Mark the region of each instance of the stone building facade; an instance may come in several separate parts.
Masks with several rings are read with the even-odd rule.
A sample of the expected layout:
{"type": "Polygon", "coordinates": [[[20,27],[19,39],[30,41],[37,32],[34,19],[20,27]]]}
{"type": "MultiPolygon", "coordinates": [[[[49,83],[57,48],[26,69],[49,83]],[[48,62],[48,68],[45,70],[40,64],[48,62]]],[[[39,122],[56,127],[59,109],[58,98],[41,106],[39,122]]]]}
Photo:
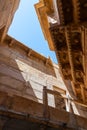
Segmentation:
{"type": "MultiPolygon", "coordinates": [[[[50,58],[47,58],[43,56],[29,48],[24,45],[23,44],[8,36],[6,36],[6,38],[4,42],[0,47],[0,90],[4,92],[6,92],[10,95],[16,95],[24,97],[31,100],[39,102],[39,103],[43,103],[43,99],[42,101],[43,95],[43,87],[45,86],[49,89],[53,90],[57,88],[57,86],[59,90],[63,90],[62,89],[66,92],[67,91],[65,86],[60,75],[59,69],[58,65],[54,64],[51,60],[50,58]]],[[[55,106],[55,104],[53,96],[50,95],[49,98],[49,103],[51,106],[55,106]]]]}
{"type": "MultiPolygon", "coordinates": [[[[35,3],[35,7],[40,24],[45,38],[48,42],[49,48],[53,51],[55,51],[58,61],[58,64],[61,71],[62,77],[70,94],[73,99],[80,103],[81,104],[77,105],[76,106],[81,117],[82,116],[87,117],[87,86],[86,88],[87,80],[87,61],[86,63],[87,57],[87,32],[87,16],[86,12],[87,8],[87,2],[84,0],[83,1],[79,0],[78,1],[73,0],[69,1],[71,0],[62,1],[64,0],[40,0],[36,5],[35,3]]],[[[75,112],[75,108],[73,108],[74,113],[77,114],[79,113],[75,112]]],[[[72,107],[74,106],[72,103],[72,107]]]]}
{"type": "MultiPolygon", "coordinates": [[[[32,130],[36,129],[41,130],[61,130],[59,129],[66,130],[87,130],[87,118],[86,120],[87,113],[86,108],[87,108],[86,104],[76,99],[76,94],[75,96],[71,85],[69,81],[66,82],[61,71],[60,64],[59,66],[56,64],[52,62],[50,58],[47,58],[36,52],[30,48],[24,45],[15,39],[7,35],[7,32],[9,27],[11,23],[15,12],[18,6],[20,1],[18,0],[0,0],[0,19],[1,17],[0,24],[0,130],[32,130]]],[[[35,6],[38,14],[41,21],[41,26],[47,30],[43,30],[46,39],[47,39],[51,49],[53,50],[55,49],[52,43],[53,42],[48,28],[49,26],[48,21],[49,19],[53,23],[56,21],[51,19],[53,15],[51,13],[53,13],[53,7],[52,0],[40,0],[40,3],[35,6]],[[47,17],[46,10],[50,15],[48,20],[47,21],[47,17]],[[38,9],[40,11],[40,15],[38,11],[38,9]],[[48,26],[43,26],[46,24],[48,26]],[[41,18],[40,16],[41,13],[41,18]]],[[[56,2],[54,2],[55,11],[54,12],[58,21],[59,21],[58,15],[57,13],[56,2]]]]}

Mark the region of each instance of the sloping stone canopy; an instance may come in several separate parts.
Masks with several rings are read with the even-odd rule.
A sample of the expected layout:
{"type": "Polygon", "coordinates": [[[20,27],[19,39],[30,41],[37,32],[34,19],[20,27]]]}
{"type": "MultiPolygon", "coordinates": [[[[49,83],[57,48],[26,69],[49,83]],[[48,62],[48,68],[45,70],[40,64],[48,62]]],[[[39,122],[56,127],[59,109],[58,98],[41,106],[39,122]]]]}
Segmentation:
{"type": "Polygon", "coordinates": [[[37,4],[35,6],[39,20],[41,24],[42,29],[45,35],[45,37],[49,34],[50,34],[49,37],[46,38],[48,42],[50,48],[55,51],[62,74],[63,79],[67,87],[68,83],[71,84],[71,88],[73,91],[76,99],[81,102],[87,104],[87,37],[86,39],[87,31],[87,1],[85,0],[56,0],[56,2],[54,2],[54,0],[49,1],[49,0],[42,0],[37,4]],[[45,11],[45,17],[47,18],[45,21],[45,23],[43,22],[44,16],[42,16],[43,13],[41,9],[43,7],[45,11]],[[49,20],[48,17],[51,17],[52,20],[49,20]],[[42,6],[41,7],[41,2],[44,5],[42,6]],[[53,20],[56,21],[54,23],[53,20]],[[53,45],[53,49],[52,47],[53,45]]]}

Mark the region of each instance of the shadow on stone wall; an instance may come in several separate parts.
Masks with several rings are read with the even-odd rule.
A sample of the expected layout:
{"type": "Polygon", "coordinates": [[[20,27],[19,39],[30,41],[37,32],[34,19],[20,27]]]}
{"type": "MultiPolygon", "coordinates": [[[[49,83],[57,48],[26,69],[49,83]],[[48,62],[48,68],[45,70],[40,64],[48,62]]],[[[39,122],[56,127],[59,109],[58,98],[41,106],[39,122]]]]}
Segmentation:
{"type": "MultiPolygon", "coordinates": [[[[45,65],[45,63],[41,61],[37,61],[38,59],[35,60],[30,58],[26,56],[26,50],[25,52],[21,46],[21,44],[17,46],[17,44],[16,43],[9,47],[8,46],[12,39],[9,39],[8,36],[6,41],[5,39],[5,44],[1,45],[0,48],[0,91],[3,91],[9,93],[9,95],[16,95],[24,97],[35,101],[38,102],[38,99],[42,100],[40,96],[42,92],[37,90],[37,87],[38,83],[36,83],[36,78],[37,78],[39,82],[39,79],[42,78],[41,80],[44,82],[46,82],[45,78],[46,74],[48,76],[52,76],[56,77],[55,71],[53,65],[51,61],[50,60],[50,65],[45,65]],[[34,82],[33,87],[30,81],[34,80],[34,82]],[[36,97],[35,91],[37,91],[37,95],[36,97]],[[34,76],[36,75],[37,77],[34,76]],[[34,90],[33,88],[34,85],[34,90]],[[40,97],[37,97],[38,96],[40,97]]],[[[43,84],[41,83],[39,83],[39,86],[43,87],[43,84]]]]}

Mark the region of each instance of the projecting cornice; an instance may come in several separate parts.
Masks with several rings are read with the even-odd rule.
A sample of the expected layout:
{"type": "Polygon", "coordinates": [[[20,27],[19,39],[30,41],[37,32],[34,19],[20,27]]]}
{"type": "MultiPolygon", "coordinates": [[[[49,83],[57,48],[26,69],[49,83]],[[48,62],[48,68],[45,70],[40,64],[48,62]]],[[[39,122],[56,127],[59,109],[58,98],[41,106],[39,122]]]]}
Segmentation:
{"type": "MultiPolygon", "coordinates": [[[[53,6],[53,12],[50,11],[50,15],[52,20],[52,17],[55,21],[54,15],[55,17],[57,13],[59,16],[59,22],[57,19],[56,23],[54,23],[51,21],[51,25],[49,19],[47,19],[45,20],[43,16],[42,18],[43,12],[43,11],[39,12],[39,14],[37,13],[40,19],[39,19],[41,23],[42,24],[44,20],[44,24],[42,26],[42,31],[43,29],[47,42],[48,40],[49,47],[53,46],[56,53],[59,65],[60,68],[63,75],[63,79],[67,81],[70,81],[75,95],[77,98],[79,100],[83,102],[87,103],[87,68],[86,70],[87,66],[87,37],[86,39],[87,31],[87,0],[55,0],[55,5],[57,6],[53,6]],[[47,34],[50,34],[48,38],[47,34]],[[55,11],[56,9],[56,14],[54,13],[55,11]],[[51,40],[51,41],[49,40],[50,38],[51,40]]],[[[52,6],[50,6],[49,2],[49,0],[42,0],[44,1],[39,1],[43,3],[44,3],[45,11],[46,12],[44,12],[46,17],[49,16],[46,9],[48,6],[49,10],[50,10],[52,6]]],[[[50,3],[54,5],[54,0],[51,0],[50,3]]],[[[40,9],[38,6],[38,10],[40,9]]],[[[40,4],[39,2],[38,5],[40,4]]]]}
{"type": "Polygon", "coordinates": [[[85,60],[85,43],[84,38],[85,40],[85,28],[81,26],[67,26],[69,27],[64,26],[60,27],[58,25],[54,25],[56,26],[50,28],[51,35],[54,42],[55,49],[57,56],[60,68],[61,68],[62,73],[65,80],[71,80],[73,86],[73,90],[75,94],[79,100],[83,100],[85,103],[86,97],[85,99],[86,93],[86,77],[85,69],[86,71],[85,60]]]}
{"type": "Polygon", "coordinates": [[[53,4],[52,0],[40,0],[40,2],[36,4],[35,3],[35,8],[38,16],[39,22],[40,22],[43,33],[46,40],[48,41],[50,49],[53,50],[54,50],[53,42],[50,34],[49,29],[50,25],[48,21],[48,16],[46,15],[53,13],[54,9],[53,11],[53,4]]]}

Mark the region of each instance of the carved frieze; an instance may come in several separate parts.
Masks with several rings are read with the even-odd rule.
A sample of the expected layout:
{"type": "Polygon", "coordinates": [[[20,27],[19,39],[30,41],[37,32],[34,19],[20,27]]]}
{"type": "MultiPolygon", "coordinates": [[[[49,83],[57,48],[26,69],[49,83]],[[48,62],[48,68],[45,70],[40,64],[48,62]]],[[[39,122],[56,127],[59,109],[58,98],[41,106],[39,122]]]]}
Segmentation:
{"type": "Polygon", "coordinates": [[[59,65],[60,63],[62,73],[63,73],[65,79],[72,79],[71,73],[71,69],[70,65],[69,60],[68,50],[66,37],[65,32],[65,28],[63,27],[58,27],[58,25],[56,25],[52,27],[51,26],[50,30],[52,38],[54,42],[55,49],[57,54],[59,65]]]}
{"type": "Polygon", "coordinates": [[[75,90],[76,89],[80,89],[80,84],[76,83],[74,83],[75,90]]]}
{"type": "Polygon", "coordinates": [[[84,84],[84,80],[83,76],[84,76],[82,72],[80,71],[76,71],[74,72],[75,76],[75,79],[77,83],[84,84]]]}
{"type": "Polygon", "coordinates": [[[59,59],[57,60],[60,62],[61,68],[63,74],[65,79],[71,79],[72,81],[71,70],[71,69],[69,61],[69,57],[67,52],[65,52],[61,51],[63,52],[58,52],[59,59]]]}
{"type": "Polygon", "coordinates": [[[87,12],[86,14],[87,10],[87,0],[57,0],[57,4],[60,20],[61,24],[63,25],[74,24],[83,23],[84,25],[84,22],[87,22],[87,12]]]}
{"type": "Polygon", "coordinates": [[[72,58],[73,62],[74,70],[78,70],[84,73],[83,68],[83,56],[78,53],[74,53],[76,54],[72,53],[73,57],[72,58]]]}
{"type": "Polygon", "coordinates": [[[67,80],[71,79],[69,80],[72,80],[71,70],[69,68],[65,68],[67,69],[62,68],[62,72],[65,79],[67,80]]]}
{"type": "Polygon", "coordinates": [[[66,25],[69,24],[73,22],[73,5],[72,0],[57,0],[57,5],[60,19],[61,24],[64,25],[62,24],[66,25]]]}
{"type": "Polygon", "coordinates": [[[87,0],[79,0],[80,5],[79,3],[80,9],[80,11],[79,9],[80,13],[80,22],[87,22],[87,0]]]}
{"type": "Polygon", "coordinates": [[[61,70],[65,80],[71,80],[73,82],[77,97],[80,101],[84,100],[83,92],[82,92],[80,84],[81,85],[85,86],[85,80],[84,75],[85,77],[84,66],[85,68],[83,61],[84,63],[84,33],[85,33],[82,27],[83,26],[78,26],[74,25],[70,26],[72,25],[66,26],[62,26],[54,25],[56,26],[52,26],[50,30],[51,35],[54,42],[54,44],[58,60],[59,65],[60,63],[61,70]]]}
{"type": "MultiPolygon", "coordinates": [[[[58,54],[60,58],[61,63],[66,64],[68,65],[69,61],[68,53],[67,52],[58,52],[58,54]]],[[[68,67],[69,67],[69,66],[68,67]]]]}
{"type": "Polygon", "coordinates": [[[81,43],[82,45],[81,40],[81,33],[77,32],[73,32],[70,34],[71,38],[70,36],[71,43],[71,47],[72,51],[82,51],[82,48],[81,43]]]}
{"type": "Polygon", "coordinates": [[[56,47],[57,51],[67,51],[67,45],[66,41],[65,32],[64,28],[58,28],[58,24],[57,26],[55,26],[51,28],[50,29],[51,34],[54,42],[54,46],[56,47]]]}

